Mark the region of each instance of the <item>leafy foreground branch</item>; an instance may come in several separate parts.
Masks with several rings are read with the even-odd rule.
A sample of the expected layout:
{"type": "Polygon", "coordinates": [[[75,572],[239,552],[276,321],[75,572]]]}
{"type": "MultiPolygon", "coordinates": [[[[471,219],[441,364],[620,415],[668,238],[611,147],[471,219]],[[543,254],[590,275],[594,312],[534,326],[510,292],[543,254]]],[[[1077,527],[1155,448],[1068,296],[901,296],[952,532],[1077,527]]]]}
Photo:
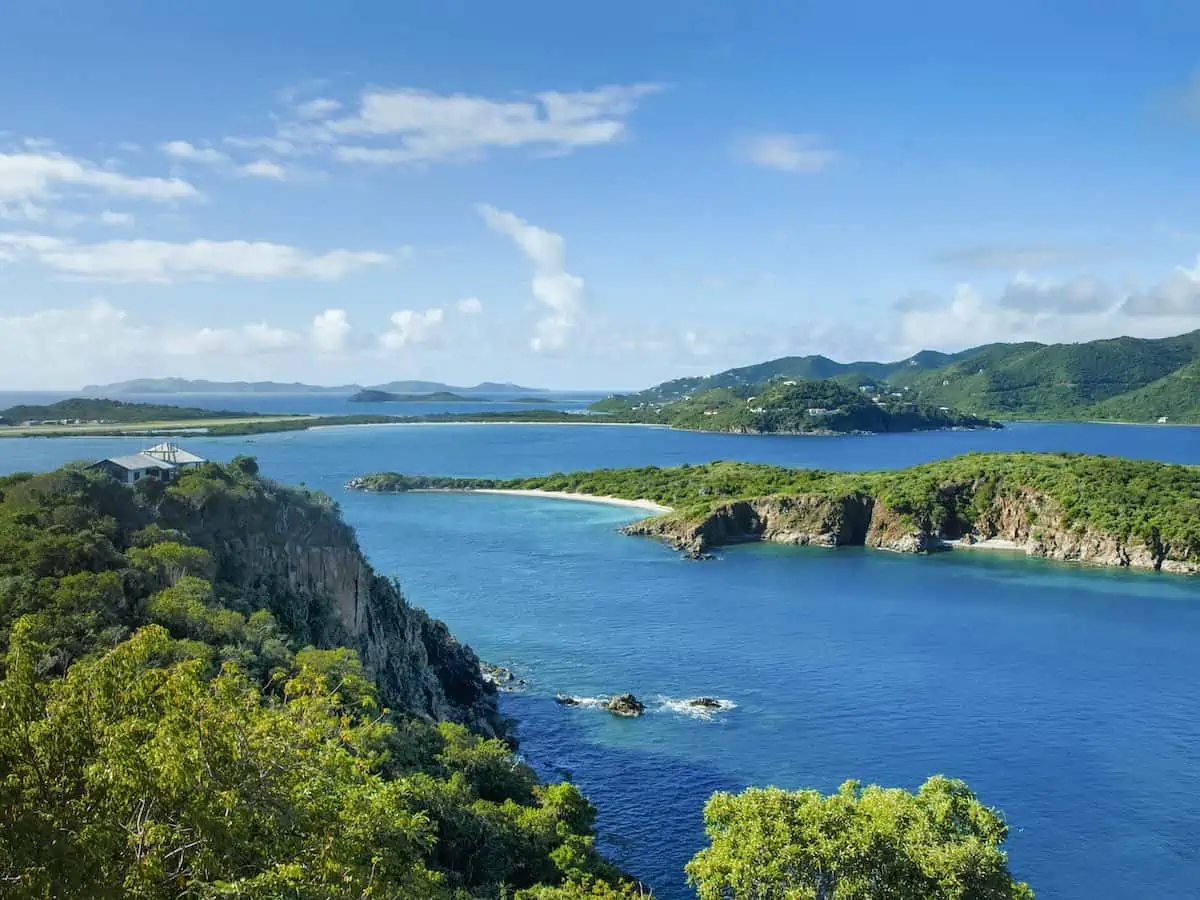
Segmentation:
{"type": "MultiPolygon", "coordinates": [[[[175,485],[128,488],[76,469],[0,480],[0,651],[0,895],[18,900],[82,898],[396,898],[400,900],[622,900],[647,895],[595,852],[592,807],[572,784],[540,784],[504,740],[475,734],[467,725],[433,718],[480,709],[478,660],[384,584],[352,596],[400,634],[370,636],[408,664],[387,664],[338,617],[337,572],[353,570],[355,585],[372,579],[330,500],[266,483],[249,457],[188,472],[175,485]],[[351,647],[366,647],[371,666],[351,647]]],[[[811,792],[754,791],[710,800],[706,816],[713,845],[693,860],[686,873],[704,898],[1027,897],[1028,891],[1010,880],[1002,851],[1005,824],[958,783],[935,778],[919,794],[846,788],[830,799],[811,792]]],[[[479,730],[491,727],[485,715],[466,720],[479,730]]]]}

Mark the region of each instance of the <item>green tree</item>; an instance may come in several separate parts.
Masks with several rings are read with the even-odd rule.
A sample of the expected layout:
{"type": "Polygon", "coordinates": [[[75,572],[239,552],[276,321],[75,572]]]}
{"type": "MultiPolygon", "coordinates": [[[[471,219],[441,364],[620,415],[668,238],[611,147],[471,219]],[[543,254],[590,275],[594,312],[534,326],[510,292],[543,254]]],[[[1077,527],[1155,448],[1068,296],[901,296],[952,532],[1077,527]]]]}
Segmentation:
{"type": "Polygon", "coordinates": [[[1031,900],[1033,893],[1026,884],[1013,881],[1002,846],[1009,829],[999,813],[983,805],[963,782],[934,775],[915,794],[848,781],[829,797],[812,790],[750,789],[738,795],[718,792],[705,805],[705,823],[711,845],[698,853],[686,867],[688,879],[703,900],[941,900],[1031,900]]]}

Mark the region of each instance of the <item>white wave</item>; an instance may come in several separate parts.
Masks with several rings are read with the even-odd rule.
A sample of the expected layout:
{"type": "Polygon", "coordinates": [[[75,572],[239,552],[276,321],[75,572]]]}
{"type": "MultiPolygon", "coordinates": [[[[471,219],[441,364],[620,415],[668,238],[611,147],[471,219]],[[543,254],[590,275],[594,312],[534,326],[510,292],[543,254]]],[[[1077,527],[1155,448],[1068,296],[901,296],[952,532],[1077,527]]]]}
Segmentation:
{"type": "Polygon", "coordinates": [[[708,697],[673,698],[660,695],[657,699],[660,709],[704,720],[712,720],[715,714],[737,708],[738,704],[732,700],[708,697]],[[715,705],[698,702],[703,700],[710,700],[715,705]]]}
{"type": "Polygon", "coordinates": [[[566,695],[558,695],[555,700],[564,706],[574,706],[590,708],[600,708],[607,704],[611,698],[604,695],[593,697],[566,695]]]}

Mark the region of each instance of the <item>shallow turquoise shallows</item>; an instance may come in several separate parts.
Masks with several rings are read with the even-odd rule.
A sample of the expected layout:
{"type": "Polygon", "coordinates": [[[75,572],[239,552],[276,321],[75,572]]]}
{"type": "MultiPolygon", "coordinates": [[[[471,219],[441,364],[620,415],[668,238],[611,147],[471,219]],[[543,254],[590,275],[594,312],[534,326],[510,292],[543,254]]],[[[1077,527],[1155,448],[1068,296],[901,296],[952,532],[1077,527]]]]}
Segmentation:
{"type": "MultiPolygon", "coordinates": [[[[655,542],[616,533],[637,511],[579,503],[485,495],[360,495],[341,490],[347,478],[371,471],[503,476],[592,467],[697,462],[726,458],[833,468],[891,468],[977,449],[1074,450],[1200,463],[1200,429],[1038,424],[998,432],[838,438],[752,438],[613,427],[469,426],[357,428],[182,443],[216,460],[253,452],[268,476],[325,490],[337,498],[378,570],[399,576],[410,599],[437,615],[486,659],[509,666],[529,683],[523,693],[505,695],[503,709],[517,720],[523,755],[544,774],[574,779],[598,805],[602,842],[611,855],[667,899],[689,897],[681,867],[702,842],[701,808],[710,792],[756,784],[833,789],[847,777],[913,788],[934,772],[960,777],[1009,818],[1011,868],[1044,898],[1194,897],[1199,880],[1200,696],[1200,579],[1058,564],[978,550],[921,559],[861,549],[824,550],[755,545],[721,551],[714,562],[689,563],[655,542]],[[630,690],[647,703],[648,715],[626,721],[589,706],[566,708],[553,702],[556,692],[585,697],[630,690]],[[729,702],[708,718],[689,715],[679,701],[704,694],[729,702]]],[[[0,471],[39,469],[137,446],[136,439],[0,440],[0,471]]]]}

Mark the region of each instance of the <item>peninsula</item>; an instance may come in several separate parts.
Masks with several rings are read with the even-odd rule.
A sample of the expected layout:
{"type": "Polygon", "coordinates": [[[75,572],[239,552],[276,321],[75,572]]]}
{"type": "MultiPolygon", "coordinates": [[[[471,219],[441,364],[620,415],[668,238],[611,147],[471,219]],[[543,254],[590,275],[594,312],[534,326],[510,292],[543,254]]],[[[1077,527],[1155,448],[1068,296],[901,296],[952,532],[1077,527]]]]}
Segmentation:
{"type": "MultiPolygon", "coordinates": [[[[446,390],[440,390],[427,393],[399,393],[378,389],[363,389],[349,397],[349,402],[362,403],[405,402],[446,403],[488,403],[495,402],[493,399],[476,395],[467,395],[446,390]]],[[[536,404],[555,402],[548,398],[523,396],[504,401],[504,402],[536,404]]]]}
{"type": "Polygon", "coordinates": [[[385,473],[363,476],[347,484],[352,489],[389,493],[418,490],[535,491],[643,501],[672,511],[626,526],[625,533],[657,537],[695,556],[713,547],[749,541],[828,546],[857,545],[917,554],[968,547],[1016,549],[1032,556],[1200,575],[1200,468],[1112,457],[1071,454],[1014,453],[967,455],[902,470],[853,473],[785,468],[734,462],[682,467],[603,470],[508,480],[443,478],[385,473]]]}

